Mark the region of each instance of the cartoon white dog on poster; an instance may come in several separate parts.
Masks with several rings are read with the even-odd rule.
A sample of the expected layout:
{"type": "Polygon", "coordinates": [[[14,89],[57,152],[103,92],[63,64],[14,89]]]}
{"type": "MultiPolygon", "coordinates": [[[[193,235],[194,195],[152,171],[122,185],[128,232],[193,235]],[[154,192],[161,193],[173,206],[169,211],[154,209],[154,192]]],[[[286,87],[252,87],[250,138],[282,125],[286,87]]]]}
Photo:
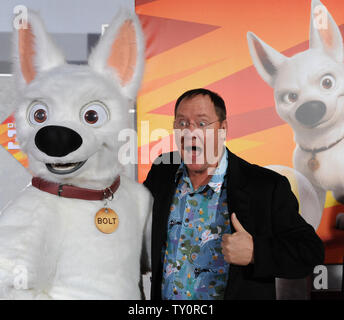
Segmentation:
{"type": "MultiPolygon", "coordinates": [[[[317,194],[321,210],[324,208],[326,193],[329,189],[340,203],[344,203],[344,108],[344,61],[343,40],[339,29],[326,7],[318,0],[312,0],[309,49],[290,58],[280,53],[265,43],[252,33],[248,32],[248,43],[253,62],[260,76],[273,88],[277,114],[293,128],[296,145],[294,152],[294,168],[305,176],[312,184],[317,194]]],[[[341,213],[337,218],[337,227],[344,230],[344,217],[341,213]]]]}

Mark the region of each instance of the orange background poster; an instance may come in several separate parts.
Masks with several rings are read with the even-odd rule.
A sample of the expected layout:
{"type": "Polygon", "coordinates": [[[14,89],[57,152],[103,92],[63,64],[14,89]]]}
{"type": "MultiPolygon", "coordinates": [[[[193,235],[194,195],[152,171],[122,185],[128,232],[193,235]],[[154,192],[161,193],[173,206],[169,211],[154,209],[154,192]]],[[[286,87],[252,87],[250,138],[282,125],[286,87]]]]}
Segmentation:
{"type": "MultiPolygon", "coordinates": [[[[253,65],[249,52],[246,36],[248,31],[252,31],[277,50],[289,56],[308,49],[311,4],[311,0],[210,0],[136,0],[136,11],[142,23],[146,38],[146,53],[147,59],[144,80],[138,99],[138,181],[143,182],[155,157],[161,153],[175,148],[172,142],[172,131],[174,104],[179,95],[192,88],[204,87],[219,93],[224,99],[227,105],[229,130],[227,140],[227,145],[231,151],[250,162],[263,166],[270,165],[281,165],[293,168],[292,158],[295,145],[292,128],[282,120],[276,112],[272,89],[261,79],[253,65]]],[[[317,232],[326,244],[326,263],[342,263],[344,248],[344,231],[335,229],[335,219],[338,212],[344,212],[344,206],[337,203],[329,191],[320,225],[317,232]]],[[[341,29],[344,22],[344,2],[340,0],[324,0],[323,2],[341,29]]]]}

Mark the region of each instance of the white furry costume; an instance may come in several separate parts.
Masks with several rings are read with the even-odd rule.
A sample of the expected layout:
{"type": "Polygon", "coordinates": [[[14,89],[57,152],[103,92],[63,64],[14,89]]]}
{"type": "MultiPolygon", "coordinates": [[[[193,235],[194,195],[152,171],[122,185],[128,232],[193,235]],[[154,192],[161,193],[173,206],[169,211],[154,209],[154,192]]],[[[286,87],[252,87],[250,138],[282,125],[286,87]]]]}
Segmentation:
{"type": "Polygon", "coordinates": [[[143,37],[137,17],[125,11],[121,11],[111,24],[90,56],[88,66],[68,65],[47,34],[40,19],[36,14],[29,12],[28,28],[16,31],[14,64],[18,91],[18,100],[15,106],[16,112],[17,134],[22,150],[28,154],[30,172],[36,177],[61,184],[70,184],[78,187],[99,190],[107,189],[120,174],[121,185],[107,205],[119,215],[119,224],[117,230],[110,234],[101,233],[95,226],[95,215],[104,205],[104,201],[92,201],[60,197],[30,186],[0,214],[0,297],[7,299],[32,299],[41,298],[64,299],[140,299],[139,281],[140,277],[140,259],[142,247],[149,247],[150,236],[151,198],[149,192],[141,185],[125,177],[117,156],[121,145],[118,139],[119,131],[128,127],[128,109],[133,106],[142,76],[144,57],[143,37]],[[47,130],[59,128],[79,137],[80,144],[67,152],[62,142],[42,148],[37,135],[42,136],[43,127],[47,130]],[[97,111],[95,122],[87,122],[86,113],[97,111]],[[49,147],[60,149],[51,153],[49,147]]]}

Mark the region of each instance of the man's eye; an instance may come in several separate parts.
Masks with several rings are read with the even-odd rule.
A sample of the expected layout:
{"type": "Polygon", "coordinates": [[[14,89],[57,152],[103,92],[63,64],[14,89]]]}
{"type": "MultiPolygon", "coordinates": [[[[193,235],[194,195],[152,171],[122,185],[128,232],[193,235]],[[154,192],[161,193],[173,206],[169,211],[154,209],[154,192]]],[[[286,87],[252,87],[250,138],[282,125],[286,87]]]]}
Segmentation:
{"type": "Polygon", "coordinates": [[[200,121],[199,123],[199,127],[203,127],[207,126],[207,122],[205,121],[200,121]]]}
{"type": "Polygon", "coordinates": [[[179,122],[179,126],[181,127],[185,127],[186,125],[186,121],[183,120],[179,122]]]}

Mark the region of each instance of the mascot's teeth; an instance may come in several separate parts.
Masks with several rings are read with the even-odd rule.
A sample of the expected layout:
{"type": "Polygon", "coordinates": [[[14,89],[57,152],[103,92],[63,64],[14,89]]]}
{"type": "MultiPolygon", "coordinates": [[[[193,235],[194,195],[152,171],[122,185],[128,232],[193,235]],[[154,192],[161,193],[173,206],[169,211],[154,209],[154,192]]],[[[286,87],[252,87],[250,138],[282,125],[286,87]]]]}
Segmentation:
{"type": "Polygon", "coordinates": [[[51,166],[55,169],[67,170],[73,168],[77,165],[79,164],[77,163],[68,163],[66,164],[51,164],[51,166]]]}
{"type": "Polygon", "coordinates": [[[51,172],[55,174],[68,174],[74,172],[83,166],[86,161],[82,161],[84,162],[71,163],[59,164],[46,164],[47,169],[51,172]]]}

